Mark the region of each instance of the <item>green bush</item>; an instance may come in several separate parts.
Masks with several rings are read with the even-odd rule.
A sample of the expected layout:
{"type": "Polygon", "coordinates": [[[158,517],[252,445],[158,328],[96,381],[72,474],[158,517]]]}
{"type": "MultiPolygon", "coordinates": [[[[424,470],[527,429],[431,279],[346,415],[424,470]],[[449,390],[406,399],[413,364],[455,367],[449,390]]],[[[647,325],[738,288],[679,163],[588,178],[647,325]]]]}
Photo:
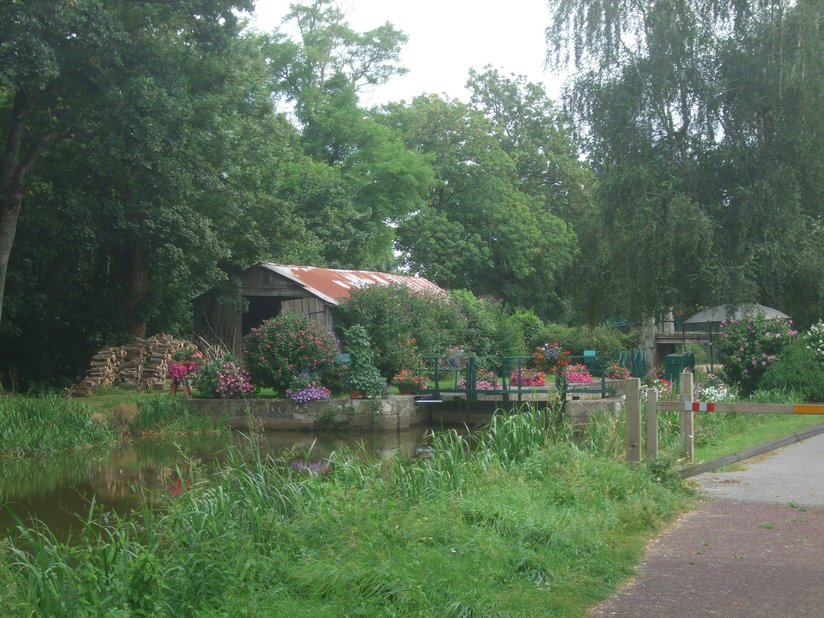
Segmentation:
{"type": "Polygon", "coordinates": [[[768,369],[759,382],[759,389],[793,391],[805,401],[812,402],[824,402],[824,366],[818,359],[815,351],[809,348],[806,341],[796,340],[787,346],[781,355],[768,369]]]}
{"type": "Polygon", "coordinates": [[[361,325],[354,325],[344,333],[345,350],[350,356],[350,363],[348,371],[349,386],[354,391],[358,391],[368,398],[381,397],[386,382],[373,362],[371,342],[365,327],[361,325]]]}
{"type": "Polygon", "coordinates": [[[570,351],[572,355],[577,356],[582,355],[583,351],[589,349],[595,349],[599,355],[609,356],[617,349],[625,347],[625,337],[618,331],[605,326],[598,326],[594,327],[584,326],[573,327],[550,323],[543,328],[536,346],[548,342],[558,342],[562,348],[570,351]]]}
{"type": "Polygon", "coordinates": [[[463,318],[461,330],[456,333],[455,342],[462,346],[466,352],[482,357],[496,354],[507,355],[522,355],[527,353],[520,321],[508,314],[502,302],[496,300],[476,297],[468,290],[455,290],[451,295],[456,308],[463,318]]]}
{"type": "Polygon", "coordinates": [[[333,369],[337,353],[337,345],[334,337],[321,326],[306,316],[292,311],[287,311],[252,329],[245,339],[245,347],[247,366],[254,384],[258,386],[270,386],[281,393],[285,392],[294,376],[305,370],[318,373],[323,380],[324,373],[333,369]]]}
{"type": "Polygon", "coordinates": [[[544,323],[533,310],[529,309],[519,308],[512,313],[512,320],[517,324],[521,331],[525,344],[527,350],[532,350],[546,341],[541,341],[541,332],[544,327],[544,323]]]}
{"type": "Polygon", "coordinates": [[[376,365],[384,377],[390,378],[404,368],[420,354],[431,355],[440,354],[448,347],[456,342],[454,338],[462,319],[448,296],[428,294],[413,291],[404,285],[382,286],[374,285],[352,291],[350,297],[340,302],[333,310],[337,330],[341,333],[355,325],[362,325],[368,332],[376,365]]]}

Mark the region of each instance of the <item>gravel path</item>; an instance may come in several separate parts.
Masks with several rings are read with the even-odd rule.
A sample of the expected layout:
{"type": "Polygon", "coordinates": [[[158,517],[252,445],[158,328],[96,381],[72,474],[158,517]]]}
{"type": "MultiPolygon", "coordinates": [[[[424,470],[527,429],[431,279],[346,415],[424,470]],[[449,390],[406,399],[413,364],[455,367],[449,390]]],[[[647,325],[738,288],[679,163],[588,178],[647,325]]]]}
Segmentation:
{"type": "Polygon", "coordinates": [[[705,496],[697,510],[682,517],[666,532],[650,544],[637,577],[610,600],[591,610],[590,617],[614,616],[667,618],[690,617],[824,617],[824,441],[823,434],[783,449],[743,471],[724,473],[713,472],[694,477],[705,496]]]}

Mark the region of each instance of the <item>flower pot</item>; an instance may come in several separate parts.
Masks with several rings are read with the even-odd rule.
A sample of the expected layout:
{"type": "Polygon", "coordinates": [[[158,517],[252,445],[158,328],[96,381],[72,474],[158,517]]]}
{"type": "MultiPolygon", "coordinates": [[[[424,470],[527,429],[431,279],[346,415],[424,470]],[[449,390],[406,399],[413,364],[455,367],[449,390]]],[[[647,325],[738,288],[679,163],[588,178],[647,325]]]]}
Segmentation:
{"type": "Polygon", "coordinates": [[[350,393],[350,399],[362,399],[365,397],[364,396],[363,392],[356,390],[351,390],[350,393]]]}
{"type": "Polygon", "coordinates": [[[405,386],[397,386],[399,394],[404,395],[411,395],[412,393],[411,387],[405,386]]]}

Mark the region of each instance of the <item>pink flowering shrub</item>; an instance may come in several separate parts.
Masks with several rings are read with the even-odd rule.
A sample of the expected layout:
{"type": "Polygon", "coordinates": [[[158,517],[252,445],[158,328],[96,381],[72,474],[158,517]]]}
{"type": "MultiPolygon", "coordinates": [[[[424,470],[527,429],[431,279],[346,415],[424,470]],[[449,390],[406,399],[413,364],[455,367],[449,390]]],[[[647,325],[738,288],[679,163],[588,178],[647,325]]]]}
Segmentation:
{"type": "Polygon", "coordinates": [[[567,383],[592,383],[593,379],[587,367],[583,364],[570,364],[566,370],[566,379],[567,383]]]}
{"type": "Polygon", "coordinates": [[[798,333],[792,326],[792,319],[765,319],[763,315],[739,320],[722,321],[719,337],[716,344],[719,351],[723,356],[723,377],[726,382],[738,386],[741,395],[747,396],[758,388],[761,379],[770,367],[780,356],[785,347],[795,339],[798,333]]]}
{"type": "Polygon", "coordinates": [[[188,348],[184,348],[173,355],[172,359],[167,368],[167,376],[173,383],[180,384],[191,375],[199,371],[205,360],[203,354],[198,351],[188,348]]]}
{"type": "Polygon", "coordinates": [[[231,355],[209,362],[203,366],[194,379],[194,390],[198,397],[227,399],[243,397],[253,390],[248,373],[231,355]]]}
{"type": "MultiPolygon", "coordinates": [[[[503,387],[500,381],[495,379],[494,373],[481,370],[479,370],[476,375],[475,389],[481,391],[489,391],[502,390],[503,387]]],[[[466,378],[461,378],[457,384],[457,390],[466,390],[466,378]]]]}
{"type": "Polygon", "coordinates": [[[317,374],[322,382],[326,381],[327,376],[334,371],[335,361],[338,352],[336,339],[320,325],[304,315],[289,311],[273,318],[252,329],[245,339],[245,352],[247,365],[251,375],[257,385],[269,386],[284,394],[294,377],[304,372],[317,374]]]}
{"type": "Polygon", "coordinates": [[[167,372],[167,378],[176,383],[180,383],[187,378],[191,370],[187,363],[181,363],[173,362],[168,365],[167,372]]]}
{"type": "MultiPolygon", "coordinates": [[[[488,380],[478,380],[475,384],[475,390],[482,391],[489,391],[502,390],[503,388],[500,383],[496,384],[488,380]]],[[[457,390],[466,390],[466,383],[465,379],[461,379],[458,383],[457,390]]]]}

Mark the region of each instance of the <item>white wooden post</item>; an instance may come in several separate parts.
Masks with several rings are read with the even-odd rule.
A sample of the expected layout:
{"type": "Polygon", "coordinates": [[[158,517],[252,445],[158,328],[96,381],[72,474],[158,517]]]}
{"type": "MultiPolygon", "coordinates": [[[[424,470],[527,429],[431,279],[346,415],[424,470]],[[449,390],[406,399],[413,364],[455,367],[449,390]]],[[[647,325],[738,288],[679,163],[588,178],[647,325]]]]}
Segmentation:
{"type": "Polygon", "coordinates": [[[647,456],[649,460],[654,461],[658,456],[658,421],[657,398],[657,393],[654,389],[649,388],[647,394],[647,456]]]}
{"type": "Polygon", "coordinates": [[[640,463],[642,459],[641,440],[641,419],[640,396],[640,379],[636,378],[632,378],[625,381],[626,403],[626,436],[627,440],[626,451],[626,458],[628,462],[635,463],[640,463]]]}
{"type": "MultiPolygon", "coordinates": [[[[683,455],[687,462],[694,463],[694,411],[681,410],[681,430],[683,445],[683,455]]],[[[680,376],[679,384],[682,402],[691,402],[693,398],[693,374],[685,370],[680,376]]]]}

